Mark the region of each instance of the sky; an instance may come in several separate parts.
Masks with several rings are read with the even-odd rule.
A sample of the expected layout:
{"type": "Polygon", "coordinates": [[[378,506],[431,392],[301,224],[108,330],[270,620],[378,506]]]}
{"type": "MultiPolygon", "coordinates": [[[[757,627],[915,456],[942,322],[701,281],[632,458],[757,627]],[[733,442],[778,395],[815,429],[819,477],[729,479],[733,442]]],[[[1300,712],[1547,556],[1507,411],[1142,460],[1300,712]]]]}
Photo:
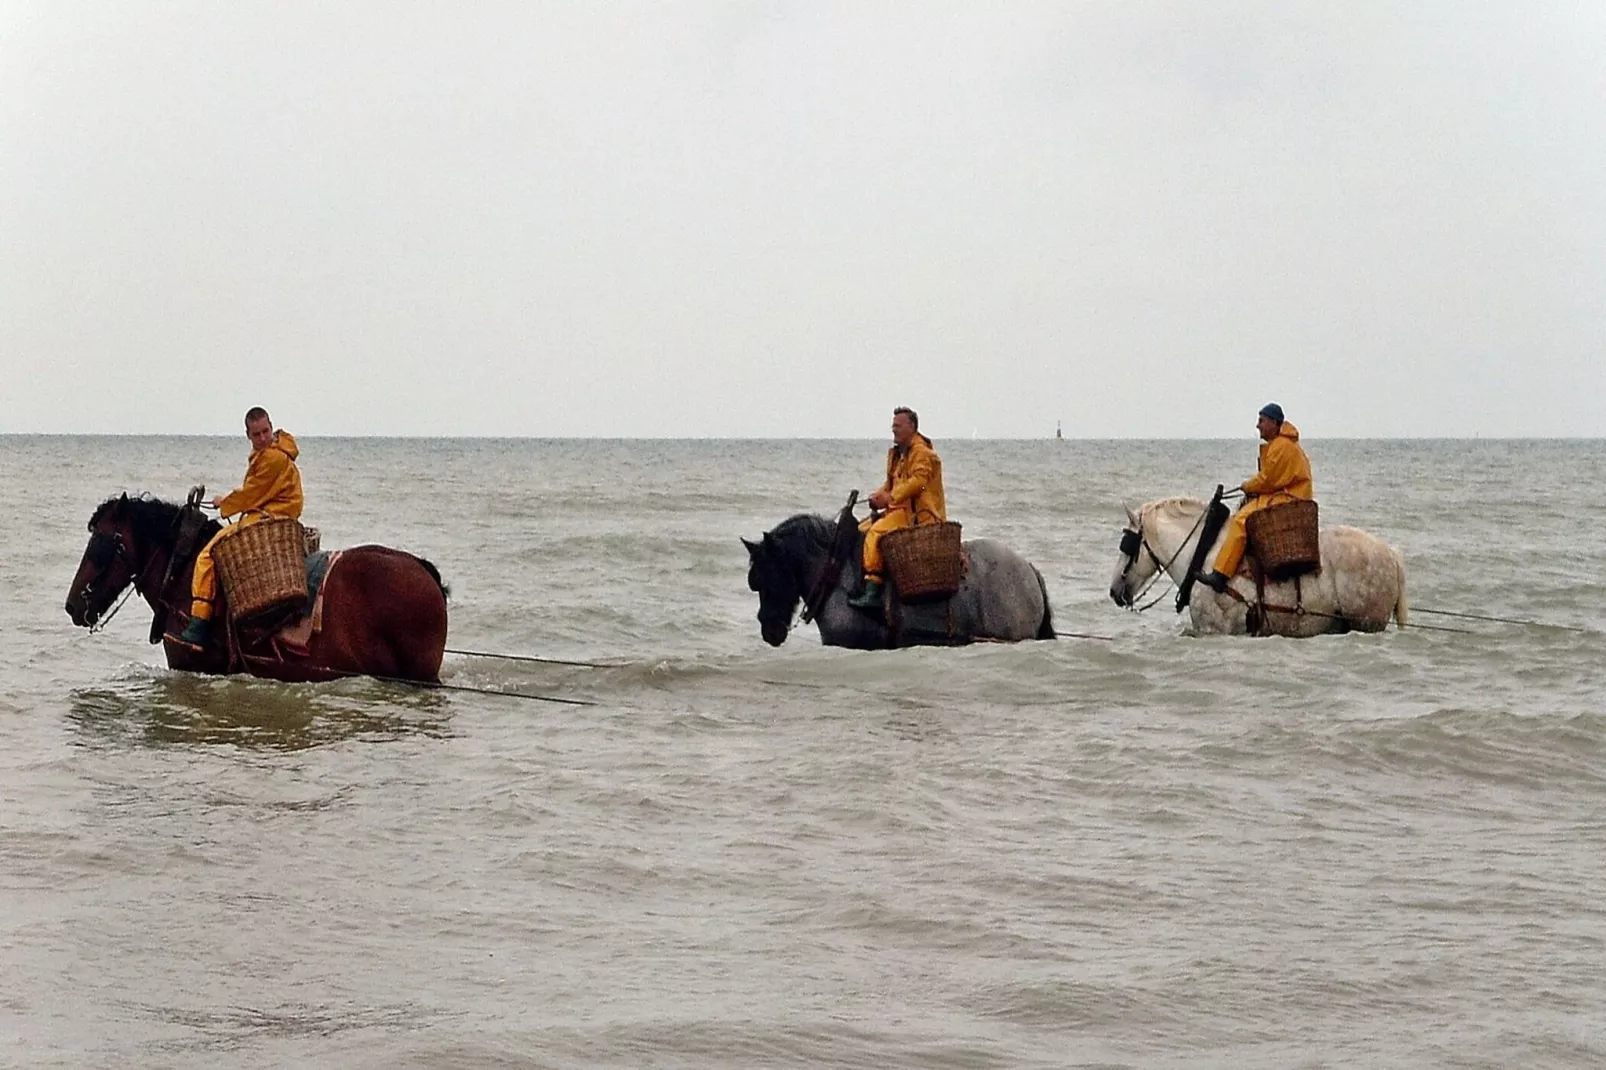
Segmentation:
{"type": "Polygon", "coordinates": [[[1587,2],[1010,2],[585,2],[0,0],[0,433],[240,434],[243,410],[259,403],[296,434],[668,437],[885,437],[892,406],[913,405],[932,437],[1246,437],[1261,403],[1278,401],[1307,437],[1606,436],[1606,4],[1587,2]]]}

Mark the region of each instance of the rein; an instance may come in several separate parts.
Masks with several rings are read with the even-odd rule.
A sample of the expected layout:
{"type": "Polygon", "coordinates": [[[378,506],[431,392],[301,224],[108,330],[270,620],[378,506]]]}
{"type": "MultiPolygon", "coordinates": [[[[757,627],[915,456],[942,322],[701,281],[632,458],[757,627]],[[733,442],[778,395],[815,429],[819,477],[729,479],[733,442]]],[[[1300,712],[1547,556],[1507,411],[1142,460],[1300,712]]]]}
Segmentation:
{"type": "Polygon", "coordinates": [[[135,588],[131,585],[123,594],[111,610],[89,627],[88,633],[92,635],[97,634],[104,629],[120,610],[134,592],[135,588]]]}
{"type": "MultiPolygon", "coordinates": [[[[154,600],[156,612],[160,615],[173,610],[167,598],[167,593],[179,570],[181,561],[189,556],[192,548],[179,545],[185,541],[184,525],[185,510],[181,509],[175,517],[168,531],[179,531],[169,555],[167,567],[158,587],[150,588],[144,580],[155,561],[155,553],[148,554],[145,564],[137,566],[120,533],[96,533],[112,542],[114,558],[123,562],[129,571],[130,583],[112,609],[88,628],[91,635],[103,630],[133,594],[137,593],[142,597],[151,596],[154,600]]],[[[201,525],[197,525],[188,541],[194,543],[193,534],[199,532],[201,525]]],[[[94,588],[92,582],[87,589],[94,588]]]]}
{"type": "MultiPolygon", "coordinates": [[[[137,568],[119,532],[106,536],[112,542],[114,558],[123,562],[128,569],[130,577],[130,583],[112,609],[89,627],[89,634],[97,634],[105,628],[134,593],[138,593],[143,597],[146,593],[140,580],[149,569],[151,560],[147,560],[146,564],[137,568]]],[[[92,589],[93,583],[87,586],[92,589]]]]}
{"type": "Polygon", "coordinates": [[[794,624],[800,615],[803,624],[812,623],[818,615],[836,584],[836,579],[847,559],[846,552],[852,541],[848,536],[850,530],[856,530],[857,524],[852,512],[858,501],[859,492],[856,488],[850,493],[846,505],[839,515],[825,564],[802,601],[800,614],[794,617],[794,624]]]}
{"type": "Polygon", "coordinates": [[[835,585],[834,578],[840,571],[843,562],[837,553],[833,539],[833,547],[819,575],[801,604],[800,610],[794,620],[799,619],[805,624],[812,623],[822,609],[835,585]]]}
{"type": "MultiPolygon", "coordinates": [[[[1127,606],[1136,612],[1143,612],[1157,604],[1170,592],[1168,587],[1147,604],[1140,606],[1136,605],[1159,580],[1162,575],[1169,579],[1169,569],[1187,545],[1189,539],[1199,530],[1209,513],[1208,508],[1202,512],[1169,560],[1162,563],[1158,555],[1148,541],[1145,531],[1146,525],[1140,518],[1138,535],[1141,549],[1147,553],[1157,566],[1157,570],[1137,593],[1132,596],[1127,606]]],[[[1136,563],[1137,555],[1133,554],[1122,575],[1136,563]]]]}

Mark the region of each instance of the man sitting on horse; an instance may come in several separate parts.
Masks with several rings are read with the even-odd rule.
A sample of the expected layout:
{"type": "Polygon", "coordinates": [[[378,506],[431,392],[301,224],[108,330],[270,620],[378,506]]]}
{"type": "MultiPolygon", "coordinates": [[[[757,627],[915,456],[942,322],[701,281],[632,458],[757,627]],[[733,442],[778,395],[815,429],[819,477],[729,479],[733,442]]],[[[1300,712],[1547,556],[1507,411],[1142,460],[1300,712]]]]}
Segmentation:
{"type": "Polygon", "coordinates": [[[198,552],[193,571],[191,618],[181,635],[167,637],[181,644],[199,649],[204,645],[215,606],[217,580],[212,551],[219,541],[263,519],[274,517],[300,518],[303,508],[302,482],[297,463],[298,447],[290,432],[274,429],[268,413],[261,407],[252,407],[245,415],[245,431],[253,449],[242,485],[226,496],[212,498],[211,503],[223,517],[239,515],[238,522],[221,530],[198,552]]]}
{"type": "Polygon", "coordinates": [[[1213,571],[1198,575],[1199,582],[1218,592],[1223,592],[1242,561],[1247,544],[1247,521],[1255,512],[1293,500],[1312,500],[1313,486],[1309,460],[1299,443],[1299,433],[1296,427],[1285,420],[1282,407],[1270,402],[1259,411],[1257,429],[1263,442],[1259,449],[1258,472],[1239,486],[1246,499],[1231,519],[1225,539],[1215,561],[1213,571]]]}
{"type": "Polygon", "coordinates": [[[941,461],[928,438],[918,432],[918,416],[911,408],[899,407],[894,410],[891,427],[894,444],[887,452],[886,480],[868,499],[871,508],[880,512],[860,524],[860,531],[864,533],[863,550],[864,586],[859,595],[849,601],[856,608],[875,609],[881,605],[883,587],[882,576],[884,564],[878,543],[888,533],[914,525],[946,521],[946,512],[941,461]]]}

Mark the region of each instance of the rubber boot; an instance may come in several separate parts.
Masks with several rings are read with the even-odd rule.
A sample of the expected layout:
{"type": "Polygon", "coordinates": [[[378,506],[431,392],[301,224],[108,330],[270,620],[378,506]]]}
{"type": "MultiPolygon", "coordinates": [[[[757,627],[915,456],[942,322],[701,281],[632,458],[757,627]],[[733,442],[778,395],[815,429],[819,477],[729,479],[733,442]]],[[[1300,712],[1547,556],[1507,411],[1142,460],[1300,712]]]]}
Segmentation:
{"type": "Polygon", "coordinates": [[[209,621],[199,617],[191,617],[181,634],[167,636],[177,644],[198,651],[203,650],[209,631],[209,621]]]}
{"type": "Polygon", "coordinates": [[[1197,575],[1197,582],[1219,593],[1224,593],[1230,578],[1213,569],[1197,575]]]}
{"type": "Polygon", "coordinates": [[[883,586],[880,580],[872,578],[867,578],[860,593],[849,599],[849,605],[859,609],[880,610],[882,606],[883,586]]]}

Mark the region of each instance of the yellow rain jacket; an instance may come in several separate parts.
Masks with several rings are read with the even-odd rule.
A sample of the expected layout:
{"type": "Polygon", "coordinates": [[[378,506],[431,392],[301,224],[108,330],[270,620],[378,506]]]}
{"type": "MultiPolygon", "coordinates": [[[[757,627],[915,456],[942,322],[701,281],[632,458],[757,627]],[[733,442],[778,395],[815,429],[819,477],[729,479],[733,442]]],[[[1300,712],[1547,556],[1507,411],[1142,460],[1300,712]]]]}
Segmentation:
{"type": "Polygon", "coordinates": [[[211,618],[216,595],[217,577],[212,552],[218,541],[268,517],[300,518],[304,502],[301,478],[296,460],[300,452],[293,436],[288,431],[278,430],[272,444],[252,453],[243,484],[220,500],[218,508],[221,516],[241,515],[239,521],[217,533],[196,556],[192,582],[192,616],[205,621],[211,618]]]}
{"type": "Polygon", "coordinates": [[[1314,497],[1310,463],[1299,442],[1299,433],[1294,424],[1284,421],[1274,439],[1259,446],[1259,469],[1255,475],[1242,483],[1240,488],[1247,494],[1261,496],[1284,495],[1288,498],[1310,500],[1314,497]]]}
{"type": "Polygon", "coordinates": [[[296,462],[299,452],[295,439],[288,431],[278,430],[273,444],[252,454],[243,484],[219,501],[219,512],[226,517],[246,513],[240,523],[250,523],[262,515],[300,519],[303,507],[303,494],[300,474],[296,462]]]}
{"type": "Polygon", "coordinates": [[[901,457],[898,447],[889,448],[887,458],[887,478],[879,489],[889,493],[891,500],[888,510],[909,509],[913,514],[915,524],[946,521],[946,512],[941,461],[928,438],[917,433],[901,457]]]}
{"type": "Polygon", "coordinates": [[[1299,431],[1292,423],[1284,421],[1273,440],[1262,443],[1259,449],[1259,470],[1239,487],[1248,497],[1232,518],[1214,566],[1216,570],[1229,577],[1234,575],[1242,561],[1247,543],[1247,519],[1258,511],[1293,499],[1312,500],[1314,496],[1310,463],[1299,442],[1299,431]]]}
{"type": "Polygon", "coordinates": [[[891,499],[886,511],[880,517],[862,522],[859,529],[865,533],[863,559],[866,577],[879,580],[885,564],[878,546],[881,537],[890,532],[916,524],[941,522],[947,520],[941,461],[928,438],[917,433],[904,452],[895,446],[887,451],[887,478],[879,489],[888,493],[891,499]]]}

